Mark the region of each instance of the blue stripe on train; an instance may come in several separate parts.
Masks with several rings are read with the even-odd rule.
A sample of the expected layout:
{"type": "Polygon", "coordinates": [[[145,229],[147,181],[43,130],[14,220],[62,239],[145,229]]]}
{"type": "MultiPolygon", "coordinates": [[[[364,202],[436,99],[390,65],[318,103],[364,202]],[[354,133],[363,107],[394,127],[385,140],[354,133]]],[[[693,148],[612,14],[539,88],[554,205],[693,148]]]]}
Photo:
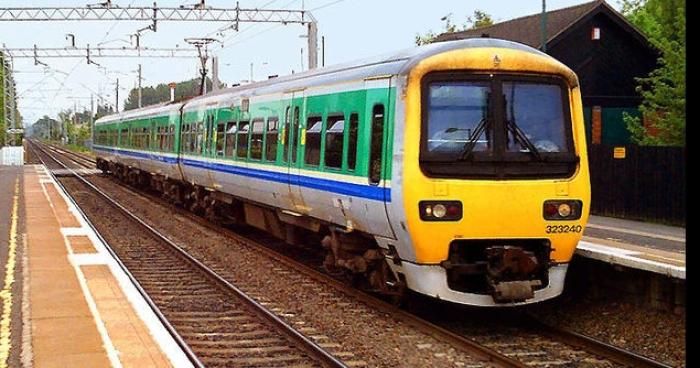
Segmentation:
{"type": "MultiPolygon", "coordinates": [[[[241,167],[219,163],[202,161],[189,159],[180,159],[184,165],[204,169],[280,183],[287,183],[290,179],[297,185],[318,190],[374,200],[382,201],[386,199],[387,203],[391,201],[391,189],[382,187],[348,183],[315,177],[277,172],[241,167]]],[[[171,157],[161,156],[154,153],[144,153],[111,148],[93,147],[93,149],[103,151],[129,156],[160,161],[173,164],[177,163],[178,159],[171,157]]]]}

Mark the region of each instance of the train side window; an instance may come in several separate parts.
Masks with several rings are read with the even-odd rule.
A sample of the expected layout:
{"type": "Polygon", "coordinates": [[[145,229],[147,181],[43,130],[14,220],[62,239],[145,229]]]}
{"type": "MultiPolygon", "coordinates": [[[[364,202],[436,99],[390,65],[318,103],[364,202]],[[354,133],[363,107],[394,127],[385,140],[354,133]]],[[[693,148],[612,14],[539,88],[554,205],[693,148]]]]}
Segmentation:
{"type": "Polygon", "coordinates": [[[347,169],[350,171],[354,171],[356,167],[357,150],[358,136],[358,129],[359,117],[357,113],[351,113],[349,121],[348,128],[347,169]]]}
{"type": "Polygon", "coordinates": [[[166,128],[169,129],[167,139],[167,150],[168,152],[172,152],[173,151],[174,131],[174,125],[170,125],[166,128]]]}
{"type": "Polygon", "coordinates": [[[237,127],[236,122],[231,121],[227,123],[226,132],[225,157],[233,157],[235,149],[236,141],[236,135],[237,127]]]}
{"type": "Polygon", "coordinates": [[[269,117],[267,123],[266,135],[265,142],[265,159],[268,161],[276,161],[278,138],[278,126],[279,122],[277,117],[269,117]]]}
{"type": "Polygon", "coordinates": [[[290,145],[292,149],[292,164],[296,164],[297,160],[297,137],[300,133],[300,110],[298,106],[294,107],[293,125],[290,131],[290,145]]]}
{"type": "Polygon", "coordinates": [[[320,162],[321,146],[321,137],[323,121],[319,115],[315,117],[309,117],[307,120],[307,127],[305,139],[305,151],[304,155],[305,157],[304,161],[307,166],[318,166],[320,162]]]}
{"type": "Polygon", "coordinates": [[[288,160],[289,145],[291,137],[290,133],[291,133],[290,129],[291,119],[291,108],[292,107],[288,106],[285,111],[284,127],[283,127],[281,136],[282,146],[283,144],[282,162],[287,162],[288,160]]]}
{"type": "Polygon", "coordinates": [[[220,157],[224,156],[225,152],[224,153],[225,135],[225,122],[221,122],[217,124],[216,133],[216,156],[220,157]]]}
{"type": "Polygon", "coordinates": [[[248,146],[248,136],[249,126],[248,121],[240,121],[238,125],[240,127],[236,133],[237,139],[236,137],[237,143],[237,157],[242,158],[247,158],[248,146]]]}
{"type": "Polygon", "coordinates": [[[181,139],[180,145],[183,152],[188,152],[189,150],[189,124],[183,124],[182,126],[181,139]]]}
{"type": "Polygon", "coordinates": [[[250,143],[250,159],[260,160],[262,157],[263,144],[264,128],[264,120],[260,118],[252,120],[252,127],[250,143]]]}
{"type": "Polygon", "coordinates": [[[203,122],[198,122],[196,128],[196,143],[194,148],[194,152],[197,154],[202,154],[205,149],[205,145],[204,138],[206,137],[205,132],[205,128],[203,122]]]}
{"type": "Polygon", "coordinates": [[[342,166],[342,159],[344,138],[345,122],[344,116],[339,115],[337,116],[329,116],[327,120],[325,136],[325,148],[324,163],[326,168],[340,169],[342,166]]]}
{"type": "Polygon", "coordinates": [[[369,181],[371,185],[378,185],[381,179],[382,163],[382,155],[384,128],[384,105],[375,105],[373,109],[370,142],[369,181]]]}

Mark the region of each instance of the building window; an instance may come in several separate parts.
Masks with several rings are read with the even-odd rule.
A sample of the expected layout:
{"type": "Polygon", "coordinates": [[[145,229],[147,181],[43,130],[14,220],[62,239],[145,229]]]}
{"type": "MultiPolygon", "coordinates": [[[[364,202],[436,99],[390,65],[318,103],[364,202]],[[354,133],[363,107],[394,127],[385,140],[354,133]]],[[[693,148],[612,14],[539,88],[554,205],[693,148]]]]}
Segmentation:
{"type": "Polygon", "coordinates": [[[601,29],[598,27],[593,27],[591,33],[591,39],[594,40],[600,40],[601,36],[601,29]]]}

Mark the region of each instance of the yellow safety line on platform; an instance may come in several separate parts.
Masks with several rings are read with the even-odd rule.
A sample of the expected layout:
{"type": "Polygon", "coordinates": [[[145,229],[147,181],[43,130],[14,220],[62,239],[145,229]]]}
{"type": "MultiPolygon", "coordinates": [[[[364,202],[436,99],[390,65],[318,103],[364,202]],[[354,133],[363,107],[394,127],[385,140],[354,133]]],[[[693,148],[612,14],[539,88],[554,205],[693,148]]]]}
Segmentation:
{"type": "Polygon", "coordinates": [[[3,308],[0,320],[0,368],[8,367],[7,362],[11,346],[10,336],[11,332],[10,326],[12,305],[12,294],[11,290],[15,277],[15,266],[16,258],[15,254],[17,241],[17,231],[19,200],[19,177],[15,183],[15,188],[13,200],[13,206],[10,229],[7,262],[5,269],[4,287],[0,293],[3,308]]]}

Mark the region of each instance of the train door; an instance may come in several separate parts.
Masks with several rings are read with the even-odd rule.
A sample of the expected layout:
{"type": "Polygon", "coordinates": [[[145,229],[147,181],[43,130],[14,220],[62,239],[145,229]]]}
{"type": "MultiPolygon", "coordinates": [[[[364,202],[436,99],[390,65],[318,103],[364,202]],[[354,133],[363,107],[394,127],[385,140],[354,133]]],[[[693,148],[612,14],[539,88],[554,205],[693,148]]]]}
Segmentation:
{"type": "Polygon", "coordinates": [[[302,197],[299,183],[300,167],[301,163],[299,161],[300,147],[303,143],[303,134],[304,130],[302,126],[303,98],[303,91],[286,92],[284,99],[288,102],[285,112],[285,120],[284,125],[285,133],[283,148],[283,161],[286,165],[287,169],[288,187],[288,203],[295,212],[306,213],[307,209],[302,197]]]}
{"type": "Polygon", "coordinates": [[[367,179],[370,187],[369,192],[372,198],[365,207],[370,230],[373,234],[387,237],[396,238],[390,223],[386,205],[391,199],[391,163],[392,157],[390,147],[391,128],[393,116],[391,107],[391,91],[392,81],[390,76],[385,78],[374,78],[365,81],[366,95],[366,102],[365,119],[368,148],[367,179]]]}

